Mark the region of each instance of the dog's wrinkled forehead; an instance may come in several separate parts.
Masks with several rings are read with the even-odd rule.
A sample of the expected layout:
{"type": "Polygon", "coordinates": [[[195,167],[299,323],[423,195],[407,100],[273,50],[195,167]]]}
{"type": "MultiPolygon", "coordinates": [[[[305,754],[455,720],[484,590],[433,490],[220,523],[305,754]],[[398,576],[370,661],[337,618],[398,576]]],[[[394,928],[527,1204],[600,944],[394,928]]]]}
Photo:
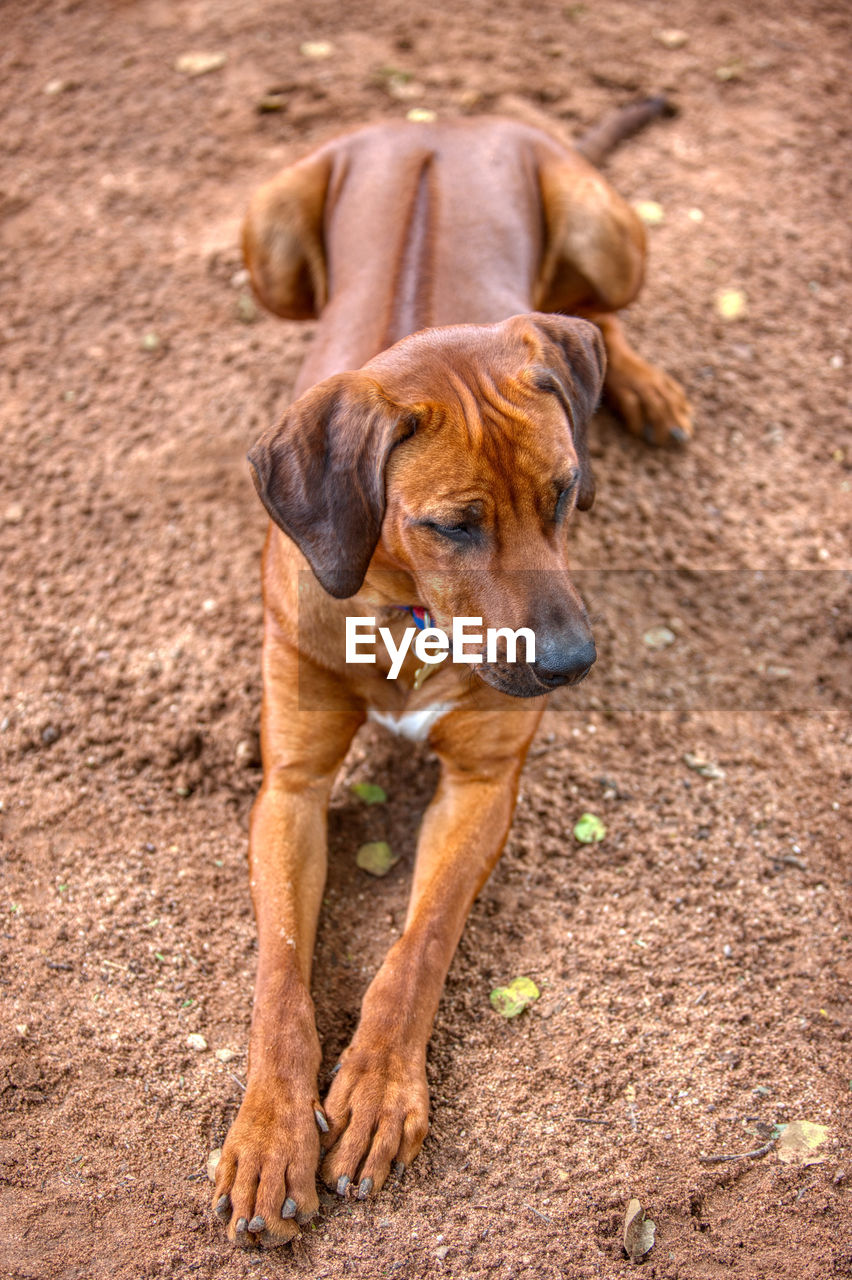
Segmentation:
{"type": "Polygon", "coordinates": [[[600,331],[587,321],[559,315],[528,313],[491,325],[425,330],[403,340],[370,362],[363,371],[376,379],[388,397],[411,408],[418,425],[409,446],[392,459],[391,474],[395,479],[408,465],[444,469],[446,484],[465,480],[472,486],[482,470],[514,476],[514,489],[523,484],[522,471],[533,484],[552,485],[557,471],[564,476],[576,466],[579,476],[577,507],[586,511],[593,501],[594,485],[586,444],[586,427],[599,399],[606,360],[600,331]]]}
{"type": "Polygon", "coordinates": [[[486,397],[496,388],[504,394],[511,394],[514,387],[523,388],[528,384],[527,372],[546,360],[546,342],[533,326],[514,319],[501,324],[484,326],[469,325],[424,330],[399,342],[370,362],[364,369],[377,377],[386,393],[403,403],[438,402],[448,404],[471,397],[486,397]]]}

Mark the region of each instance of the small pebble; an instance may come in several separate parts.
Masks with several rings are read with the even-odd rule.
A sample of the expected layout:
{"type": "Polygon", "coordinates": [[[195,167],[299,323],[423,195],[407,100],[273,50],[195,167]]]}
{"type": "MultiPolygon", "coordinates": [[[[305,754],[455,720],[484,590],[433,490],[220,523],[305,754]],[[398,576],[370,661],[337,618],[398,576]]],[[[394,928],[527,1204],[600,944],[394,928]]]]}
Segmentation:
{"type": "Polygon", "coordinates": [[[406,119],[412,122],[428,123],[434,121],[437,117],[435,111],[425,108],[413,108],[406,113],[406,119]]]}
{"type": "Polygon", "coordinates": [[[412,80],[401,76],[392,76],[387,80],[386,88],[390,96],[398,100],[411,100],[422,96],[424,92],[423,86],[412,80]]]}
{"type": "Polygon", "coordinates": [[[435,1251],[435,1256],[439,1261],[443,1261],[447,1256],[449,1252],[449,1246],[445,1245],[440,1245],[435,1251]]]}
{"type": "Polygon", "coordinates": [[[689,36],[685,31],[673,28],[668,28],[655,31],[654,36],[656,40],[667,48],[674,50],[682,47],[688,42],[689,36]]]}
{"type": "Polygon", "coordinates": [[[663,626],[657,626],[651,628],[643,634],[643,643],[649,648],[653,650],[661,650],[668,647],[674,643],[676,639],[674,632],[667,627],[663,626]]]}
{"type": "Polygon", "coordinates": [[[718,80],[725,82],[741,79],[744,72],[744,65],[740,60],[735,60],[717,68],[715,73],[718,80]]]}
{"type": "Polygon", "coordinates": [[[240,740],[237,745],[235,751],[235,758],[237,763],[245,768],[252,768],[257,766],[261,763],[260,756],[259,744],[256,738],[248,738],[240,740]]]}
{"type": "Polygon", "coordinates": [[[652,226],[658,226],[665,220],[665,213],[663,208],[658,202],[652,201],[639,201],[634,204],[634,208],[645,225],[652,226]]]}
{"type": "Polygon", "coordinates": [[[233,1060],[237,1056],[236,1052],[228,1048],[224,1047],[216,1050],[215,1052],[215,1056],[221,1063],[227,1063],[233,1060]]]}
{"type": "Polygon", "coordinates": [[[151,352],[159,349],[161,345],[161,340],[158,334],[153,331],[149,331],[141,338],[140,346],[143,351],[151,352]]]}
{"type": "Polygon", "coordinates": [[[6,509],[4,515],[5,522],[9,524],[17,524],[22,521],[24,514],[24,509],[21,503],[12,503],[6,509]]]}
{"type": "Polygon", "coordinates": [[[47,725],[42,731],[41,736],[42,742],[46,745],[51,745],[59,739],[60,735],[59,729],[53,725],[47,725]]]}
{"type": "Polygon", "coordinates": [[[203,1051],[207,1049],[207,1043],[204,1037],[198,1033],[190,1033],[186,1039],[186,1043],[189,1048],[199,1052],[203,1051]]]}
{"type": "Polygon", "coordinates": [[[274,93],[269,93],[260,98],[257,103],[256,109],[259,114],[273,113],[283,111],[287,108],[288,102],[287,98],[284,94],[274,93]]]}
{"type": "Polygon", "coordinates": [[[716,294],[715,301],[716,312],[725,320],[734,320],[740,318],[746,313],[747,301],[745,293],[739,290],[721,290],[716,294]]]}

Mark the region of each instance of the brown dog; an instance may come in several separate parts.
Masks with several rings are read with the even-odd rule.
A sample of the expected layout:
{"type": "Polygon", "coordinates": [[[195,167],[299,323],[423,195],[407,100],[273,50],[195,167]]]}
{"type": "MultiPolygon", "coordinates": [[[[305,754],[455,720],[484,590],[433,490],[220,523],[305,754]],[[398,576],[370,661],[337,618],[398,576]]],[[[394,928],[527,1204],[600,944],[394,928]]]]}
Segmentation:
{"type": "MultiPolygon", "coordinates": [[[[249,454],[259,493],[272,519],[264,555],[263,786],[251,817],[250,874],[260,940],[247,1091],[217,1167],[215,1207],[238,1243],[282,1244],[318,1209],[315,1177],[323,1143],[322,1176],[331,1187],[363,1198],[380,1189],[392,1167],[413,1161],[427,1133],[426,1049],[443,983],[471,905],[495,864],[509,830],[521,768],[549,689],[584,678],[596,656],[584,607],[568,576],[567,531],[573,508],[589,508],[594,492],[585,431],[605,380],[629,427],[659,442],[691,434],[689,408],[680,387],[629,349],[613,313],[636,297],[644,271],[644,237],[639,219],[583,156],[530,127],[495,119],[427,124],[400,122],[367,128],[319,149],[257,192],[245,226],[245,254],[255,290],[266,307],[285,318],[321,317],[316,340],[299,376],[299,399],[249,454]],[[326,809],[334,778],[356,731],[368,716],[430,744],[441,762],[441,782],[422,824],[407,922],[364,997],[361,1019],[322,1108],[316,1086],[321,1057],[310,993],[311,960],[326,871],[326,809]],[[507,651],[434,667],[421,688],[422,665],[410,650],[395,680],[379,645],[376,665],[345,663],[345,618],[374,617],[398,642],[418,607],[447,629],[455,616],[482,618],[485,627],[529,627],[535,634],[535,654],[512,664],[507,651]]],[[[632,109],[585,141],[593,157],[661,109],[655,101],[632,109]]]]}

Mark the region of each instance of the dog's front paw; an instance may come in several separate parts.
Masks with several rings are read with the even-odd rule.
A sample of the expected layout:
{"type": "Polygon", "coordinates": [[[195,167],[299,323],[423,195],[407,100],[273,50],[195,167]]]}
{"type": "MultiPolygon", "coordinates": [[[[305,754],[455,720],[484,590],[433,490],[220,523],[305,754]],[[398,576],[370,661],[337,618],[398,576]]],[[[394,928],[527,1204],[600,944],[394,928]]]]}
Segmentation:
{"type": "Polygon", "coordinates": [[[325,1118],[312,1092],[288,1087],[279,1080],[249,1084],[243,1103],[226,1139],[216,1173],[213,1208],[219,1218],[228,1221],[228,1238],[242,1246],[257,1244],[267,1247],[281,1246],[299,1234],[297,1223],[307,1222],[318,1210],[315,1176],[320,1154],[318,1126],[325,1128],[325,1118]]]}
{"type": "Polygon", "coordinates": [[[657,445],[671,443],[684,444],[693,434],[693,418],[691,406],[680,384],[667,373],[632,354],[630,361],[621,361],[609,370],[606,385],[607,396],[613,402],[631,433],[657,445]]]}
{"type": "Polygon", "coordinates": [[[387,1179],[392,1165],[400,1171],[411,1163],[418,1153],[428,1130],[428,1090],[423,1052],[410,1054],[392,1049],[371,1049],[365,1036],[357,1036],[353,1044],[345,1053],[324,1106],[331,1130],[323,1144],[330,1148],[322,1166],[322,1176],[327,1186],[345,1196],[348,1190],[362,1199],[379,1190],[387,1179]]]}

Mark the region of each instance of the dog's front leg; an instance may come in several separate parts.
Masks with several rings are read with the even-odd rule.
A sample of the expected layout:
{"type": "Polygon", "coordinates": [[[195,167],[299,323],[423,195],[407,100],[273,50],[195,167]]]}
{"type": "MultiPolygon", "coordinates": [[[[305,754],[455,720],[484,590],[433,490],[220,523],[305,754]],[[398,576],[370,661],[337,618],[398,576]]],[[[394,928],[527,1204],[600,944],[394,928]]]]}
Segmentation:
{"type": "Polygon", "coordinates": [[[510,826],[523,759],[542,711],[539,702],[523,711],[451,713],[436,726],[431,741],[441,760],[442,772],[437,792],[423,820],[408,916],[403,934],[391,949],[364,998],[360,1023],[350,1047],[345,1052],[326,1102],[330,1150],[321,1169],[325,1181],[344,1195],[351,1182],[362,1199],[382,1186],[393,1162],[408,1165],[419,1151],[428,1128],[428,1088],[426,1078],[426,1050],[444,981],[472,904],[499,857],[510,826]]]}
{"type": "MultiPolygon", "coordinates": [[[[280,1245],[298,1233],[294,1219],[305,1221],[318,1209],[315,1179],[320,1154],[318,1126],[325,1126],[316,1086],[321,1055],[310,992],[310,976],[317,921],[326,875],[326,811],[333,778],[363,717],[355,708],[300,711],[298,705],[299,655],[283,642],[268,619],[264,653],[264,693],[262,727],[264,781],[252,814],[249,853],[251,888],[258,929],[259,953],[249,1053],[248,1083],[240,1111],[226,1139],[217,1171],[214,1204],[218,1216],[229,1219],[228,1237],[242,1244],[280,1245]]],[[[321,707],[338,708],[342,694],[333,682],[314,692],[321,707]]]]}

